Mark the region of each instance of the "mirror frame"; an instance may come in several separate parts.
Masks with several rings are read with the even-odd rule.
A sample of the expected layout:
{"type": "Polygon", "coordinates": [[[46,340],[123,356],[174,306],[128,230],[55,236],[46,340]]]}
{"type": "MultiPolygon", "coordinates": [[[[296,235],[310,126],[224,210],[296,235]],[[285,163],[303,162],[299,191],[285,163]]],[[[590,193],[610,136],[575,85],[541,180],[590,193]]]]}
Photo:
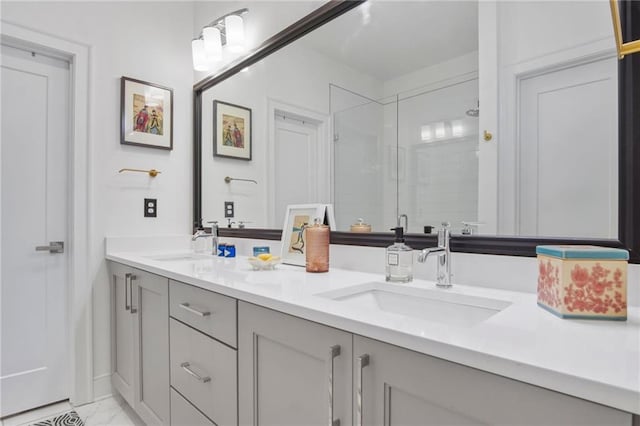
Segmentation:
{"type": "Polygon", "coordinates": [[[620,10],[619,9],[619,0],[610,0],[610,6],[614,30],[614,33],[617,51],[620,59],[624,58],[624,56],[640,52],[640,38],[628,42],[624,42],[623,39],[620,10]]]}
{"type": "MultiPolygon", "coordinates": [[[[587,244],[628,249],[631,263],[640,263],[640,120],[633,117],[640,117],[640,55],[629,55],[619,61],[619,228],[618,239],[564,238],[470,235],[451,235],[451,251],[469,253],[536,257],[535,246],[543,244],[587,244]]],[[[218,72],[196,83],[193,87],[194,192],[193,210],[194,214],[193,228],[200,226],[202,220],[201,145],[202,96],[203,92],[289,44],[328,22],[356,7],[367,0],[332,0],[267,40],[257,48],[218,72]]],[[[392,240],[391,233],[374,233],[366,234],[331,231],[331,244],[383,247],[388,246],[392,240]]],[[[281,240],[281,229],[229,228],[220,228],[220,236],[227,237],[276,240],[281,240]]],[[[633,8],[631,0],[621,0],[619,4],[620,14],[625,29],[633,38],[640,38],[640,8],[633,8]]],[[[406,243],[414,249],[437,246],[436,235],[407,234],[406,243]]]]}

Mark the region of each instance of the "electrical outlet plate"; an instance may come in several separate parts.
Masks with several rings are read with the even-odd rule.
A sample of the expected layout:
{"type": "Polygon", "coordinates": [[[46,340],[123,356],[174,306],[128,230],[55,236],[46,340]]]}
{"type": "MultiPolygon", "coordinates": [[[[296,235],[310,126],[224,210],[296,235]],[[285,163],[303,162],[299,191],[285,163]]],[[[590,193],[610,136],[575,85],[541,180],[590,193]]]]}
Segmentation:
{"type": "Polygon", "coordinates": [[[234,216],[234,202],[230,201],[225,201],[224,204],[224,210],[225,218],[233,218],[234,216]]]}
{"type": "Polygon", "coordinates": [[[144,198],[144,217],[157,217],[157,199],[144,198]]]}

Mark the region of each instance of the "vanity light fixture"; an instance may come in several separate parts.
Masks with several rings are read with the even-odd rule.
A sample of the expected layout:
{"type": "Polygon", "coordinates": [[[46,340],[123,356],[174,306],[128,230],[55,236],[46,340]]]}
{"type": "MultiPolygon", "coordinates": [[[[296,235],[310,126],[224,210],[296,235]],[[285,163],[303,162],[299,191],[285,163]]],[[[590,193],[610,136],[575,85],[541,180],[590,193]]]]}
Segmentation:
{"type": "Polygon", "coordinates": [[[455,139],[467,136],[470,129],[465,124],[465,117],[431,123],[420,126],[420,137],[421,141],[427,143],[431,142],[446,141],[451,139],[455,139]]]}
{"type": "Polygon", "coordinates": [[[227,14],[211,22],[202,29],[199,36],[192,41],[192,50],[193,66],[196,71],[207,71],[211,69],[214,64],[222,60],[223,52],[223,47],[233,53],[243,52],[245,48],[244,22],[242,16],[248,12],[248,8],[243,8],[227,14]]]}

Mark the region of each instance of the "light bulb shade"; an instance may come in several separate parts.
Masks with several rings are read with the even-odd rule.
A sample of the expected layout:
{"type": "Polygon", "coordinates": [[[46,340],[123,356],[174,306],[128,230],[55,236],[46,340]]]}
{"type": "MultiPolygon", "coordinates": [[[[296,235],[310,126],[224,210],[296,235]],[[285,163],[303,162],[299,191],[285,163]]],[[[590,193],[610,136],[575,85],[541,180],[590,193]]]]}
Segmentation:
{"type": "Polygon", "coordinates": [[[208,61],[217,61],[222,59],[222,53],[221,34],[219,29],[215,27],[206,27],[202,30],[204,42],[204,51],[208,61]]]}
{"type": "Polygon", "coordinates": [[[243,51],[245,47],[244,26],[242,17],[237,15],[230,15],[225,18],[226,38],[227,47],[230,51],[234,52],[238,52],[243,51]]]}
{"type": "Polygon", "coordinates": [[[200,39],[192,40],[192,50],[193,64],[194,70],[199,71],[207,71],[209,67],[205,52],[204,40],[200,39]]]}

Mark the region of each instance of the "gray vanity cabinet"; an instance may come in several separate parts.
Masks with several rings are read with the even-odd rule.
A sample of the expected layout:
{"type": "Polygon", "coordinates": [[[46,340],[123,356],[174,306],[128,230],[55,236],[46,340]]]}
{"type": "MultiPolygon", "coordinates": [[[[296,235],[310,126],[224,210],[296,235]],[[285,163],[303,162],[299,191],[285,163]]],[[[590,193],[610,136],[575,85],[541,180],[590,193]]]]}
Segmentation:
{"type": "Polygon", "coordinates": [[[354,394],[353,407],[355,426],[434,425],[488,424],[497,425],[631,425],[631,415],[623,412],[562,394],[464,366],[363,337],[354,336],[354,394]]]}
{"type": "Polygon", "coordinates": [[[352,422],[351,415],[352,335],[346,332],[239,301],[238,327],[239,425],[282,426],[290,425],[321,426],[332,425],[349,426],[352,422]]]}
{"type": "Polygon", "coordinates": [[[169,296],[168,279],[163,277],[111,262],[109,266],[112,285],[112,384],[146,424],[168,425],[170,421],[169,360],[169,296]]]}
{"type": "Polygon", "coordinates": [[[134,385],[133,381],[134,375],[133,324],[133,316],[130,312],[129,291],[129,279],[133,269],[117,263],[109,262],[109,269],[111,285],[111,315],[112,351],[111,362],[112,368],[111,384],[120,394],[130,406],[134,406],[134,385]]]}

